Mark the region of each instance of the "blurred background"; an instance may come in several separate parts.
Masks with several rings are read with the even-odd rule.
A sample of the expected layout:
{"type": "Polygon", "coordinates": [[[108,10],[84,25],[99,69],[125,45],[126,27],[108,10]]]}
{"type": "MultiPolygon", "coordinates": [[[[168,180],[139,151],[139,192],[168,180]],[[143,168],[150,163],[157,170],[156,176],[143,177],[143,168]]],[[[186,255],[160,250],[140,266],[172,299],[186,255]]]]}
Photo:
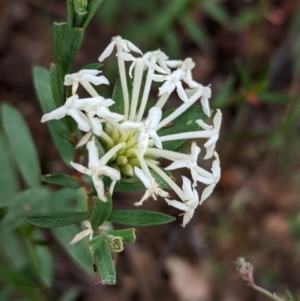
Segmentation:
{"type": "MultiPolygon", "coordinates": [[[[70,301],[74,300],[141,301],[167,300],[190,301],[239,301],[268,300],[244,284],[237,274],[233,261],[242,255],[254,265],[256,283],[283,297],[286,288],[300,301],[300,207],[299,194],[300,172],[299,168],[300,60],[300,2],[293,0],[165,0],[138,1],[106,0],[86,30],[83,44],[75,63],[74,72],[86,64],[95,62],[113,36],[119,35],[131,41],[145,52],[159,48],[172,59],[193,58],[196,64],[193,73],[195,80],[212,88],[211,104],[213,108],[222,108],[223,120],[221,135],[217,147],[221,159],[222,177],[213,194],[196,212],[194,217],[184,230],[180,226],[181,218],[169,225],[137,229],[137,243],[125,247],[116,260],[118,285],[110,287],[102,286],[89,258],[85,260],[86,252],[78,247],[77,262],[67,244],[70,234],[35,229],[23,223],[16,228],[1,234],[0,253],[0,300],[49,300],[70,301]]],[[[66,6],[64,0],[21,0],[7,1],[1,0],[0,8],[0,98],[18,108],[29,127],[40,158],[43,173],[70,172],[59,156],[52,142],[46,125],[40,123],[42,113],[35,94],[32,81],[32,67],[37,65],[49,68],[54,59],[52,53],[52,23],[66,21],[66,6]]],[[[140,194],[116,195],[115,207],[129,209],[140,194]]],[[[144,207],[175,215],[179,212],[161,200],[157,202],[149,200],[144,207]]],[[[60,191],[55,200],[57,207],[64,202],[64,191],[60,191]]],[[[66,200],[71,203],[79,197],[77,192],[66,200]]],[[[105,75],[116,72],[108,63],[105,75]]],[[[17,190],[24,189],[24,183],[19,182],[17,190]]]]}

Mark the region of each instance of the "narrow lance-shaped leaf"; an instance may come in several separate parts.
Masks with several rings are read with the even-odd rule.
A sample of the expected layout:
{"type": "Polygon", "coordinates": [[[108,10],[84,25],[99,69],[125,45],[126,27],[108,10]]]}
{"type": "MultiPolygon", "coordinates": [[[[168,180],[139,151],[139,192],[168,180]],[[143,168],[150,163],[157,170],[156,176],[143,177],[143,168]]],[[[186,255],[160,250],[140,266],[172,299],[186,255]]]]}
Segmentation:
{"type": "Polygon", "coordinates": [[[23,178],[28,186],[31,187],[38,186],[40,183],[40,166],[37,152],[34,145],[31,134],[25,121],[21,114],[14,108],[10,105],[4,104],[2,107],[2,116],[3,126],[4,130],[9,142],[10,147],[16,161],[21,172],[23,178]]]}
{"type": "Polygon", "coordinates": [[[52,213],[40,214],[36,214],[25,216],[23,216],[24,220],[36,226],[47,228],[61,227],[81,222],[87,219],[88,219],[89,215],[88,212],[56,212],[52,213]]]}
{"type": "MultiPolygon", "coordinates": [[[[50,83],[50,78],[49,71],[43,68],[39,67],[35,67],[33,70],[34,81],[35,87],[38,97],[40,104],[44,113],[47,113],[57,108],[53,98],[50,83]]],[[[52,138],[59,152],[65,163],[69,165],[74,158],[75,150],[74,146],[72,146],[70,142],[60,136],[61,133],[67,133],[68,136],[71,136],[70,132],[63,120],[54,120],[47,122],[52,138]]]]}
{"type": "Polygon", "coordinates": [[[138,227],[146,226],[159,225],[169,223],[175,220],[175,218],[171,216],[162,213],[145,210],[112,210],[110,216],[106,219],[111,222],[115,223],[134,226],[140,226],[138,227]]]}
{"type": "Polygon", "coordinates": [[[41,176],[42,181],[50,184],[54,184],[65,187],[75,189],[81,187],[81,183],[76,179],[75,178],[65,174],[47,174],[41,176]]]}
{"type": "Polygon", "coordinates": [[[106,202],[103,201],[98,198],[94,198],[94,203],[92,213],[91,223],[93,229],[98,227],[105,222],[107,218],[110,214],[112,210],[112,199],[110,195],[109,195],[106,202]]]}
{"type": "Polygon", "coordinates": [[[103,2],[103,0],[93,0],[89,2],[87,9],[87,14],[85,16],[84,22],[82,24],[82,28],[86,28],[90,21],[96,13],[100,7],[103,2]]]}
{"type": "Polygon", "coordinates": [[[116,272],[113,260],[108,246],[103,236],[99,236],[98,247],[94,252],[95,263],[103,284],[112,285],[116,283],[116,272]]]}

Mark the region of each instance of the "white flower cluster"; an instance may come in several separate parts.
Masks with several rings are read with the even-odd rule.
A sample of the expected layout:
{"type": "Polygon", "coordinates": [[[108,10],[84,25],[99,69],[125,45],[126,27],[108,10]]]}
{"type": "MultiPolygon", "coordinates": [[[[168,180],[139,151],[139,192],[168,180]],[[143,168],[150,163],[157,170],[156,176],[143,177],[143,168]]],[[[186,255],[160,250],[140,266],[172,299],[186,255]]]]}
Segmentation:
{"type": "Polygon", "coordinates": [[[205,87],[193,80],[192,71],[195,65],[190,57],[183,61],[177,60],[169,60],[167,56],[159,50],[144,54],[134,45],[129,41],[116,36],[99,57],[100,62],[110,56],[115,48],[118,64],[124,104],[124,114],[119,114],[111,111],[110,107],[116,102],[112,99],[107,99],[99,95],[93,85],[109,84],[108,80],[97,70],[82,70],[77,73],[65,75],[64,85],[72,87],[72,94],[63,106],[43,116],[42,122],[62,118],[67,115],[71,116],[77,123],[79,129],[87,133],[80,141],[79,146],[86,145],[89,158],[88,167],[71,162],[72,166],[78,171],[91,177],[100,200],[106,201],[104,186],[101,176],[104,175],[111,178],[112,182],[110,189],[112,195],[115,182],[121,179],[121,175],[138,177],[145,186],[146,191],[142,199],[134,205],[141,205],[149,196],[155,199],[160,195],[170,205],[184,211],[183,226],[187,224],[192,217],[197,206],[209,197],[220,178],[220,163],[215,148],[219,135],[222,115],[220,110],[215,111],[213,119],[213,125],[209,125],[200,120],[195,121],[199,127],[198,131],[182,132],[179,127],[177,134],[159,136],[158,131],[170,124],[199,100],[204,113],[210,118],[212,112],[208,103],[211,93],[210,87],[205,87]],[[192,182],[186,177],[182,175],[182,190],[159,166],[159,159],[166,159],[172,162],[165,170],[172,170],[185,168],[190,169],[192,182]],[[191,154],[184,154],[179,152],[163,149],[163,142],[180,140],[181,139],[192,139],[191,148],[191,154]],[[198,166],[198,156],[201,150],[193,140],[200,138],[208,139],[204,145],[206,152],[204,159],[213,159],[211,171],[206,170],[198,166]],[[174,91],[183,102],[166,118],[162,118],[162,109],[174,91]],[[144,115],[153,82],[162,82],[158,90],[158,99],[154,106],[150,108],[145,119],[144,115]],[[169,193],[160,188],[151,172],[157,173],[171,188],[177,195],[179,200],[169,200],[169,193]],[[90,94],[91,98],[78,98],[77,91],[80,84],[90,94]],[[128,78],[126,74],[126,65],[127,61],[132,62],[127,73],[132,80],[132,93],[128,88],[128,78]],[[196,189],[198,182],[208,186],[203,190],[200,199],[196,189]],[[98,141],[102,145],[105,151],[104,155],[99,159],[98,141]],[[136,58],[131,52],[141,56],[136,58]],[[146,80],[143,84],[143,75],[146,80]]]}

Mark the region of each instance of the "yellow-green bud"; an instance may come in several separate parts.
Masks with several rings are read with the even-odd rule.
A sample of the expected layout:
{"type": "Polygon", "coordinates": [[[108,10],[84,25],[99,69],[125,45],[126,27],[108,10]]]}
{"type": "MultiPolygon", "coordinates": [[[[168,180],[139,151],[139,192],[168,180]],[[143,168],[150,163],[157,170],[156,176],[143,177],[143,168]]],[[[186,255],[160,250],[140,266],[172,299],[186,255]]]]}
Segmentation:
{"type": "Polygon", "coordinates": [[[116,160],[116,164],[118,165],[122,165],[126,164],[128,160],[127,157],[123,156],[118,156],[116,160]]]}
{"type": "Polygon", "coordinates": [[[123,174],[127,176],[133,176],[134,174],[134,170],[132,166],[133,165],[131,165],[127,163],[125,164],[120,166],[120,167],[122,174],[123,174]]]}
{"type": "Polygon", "coordinates": [[[122,252],[124,248],[123,242],[123,238],[119,236],[108,235],[109,244],[111,249],[115,252],[122,252]]]}

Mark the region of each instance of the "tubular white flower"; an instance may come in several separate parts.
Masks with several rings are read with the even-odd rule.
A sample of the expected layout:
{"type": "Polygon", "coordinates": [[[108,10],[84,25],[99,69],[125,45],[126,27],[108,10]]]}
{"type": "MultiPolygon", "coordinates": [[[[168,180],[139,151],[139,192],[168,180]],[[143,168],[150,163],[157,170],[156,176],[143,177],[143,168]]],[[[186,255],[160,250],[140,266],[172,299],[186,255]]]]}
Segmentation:
{"type": "Polygon", "coordinates": [[[120,180],[121,175],[119,171],[111,167],[105,165],[113,154],[114,154],[125,145],[122,143],[114,147],[108,155],[108,153],[103,157],[107,156],[103,161],[102,157],[99,161],[98,153],[98,149],[93,139],[87,143],[87,147],[89,155],[88,169],[80,164],[71,162],[71,164],[74,168],[80,172],[88,175],[92,177],[93,182],[99,198],[103,201],[107,201],[105,194],[103,181],[101,180],[99,176],[104,175],[109,177],[113,180],[120,180]]]}
{"type": "Polygon", "coordinates": [[[171,94],[175,89],[176,88],[178,95],[184,102],[188,102],[188,98],[184,90],[182,85],[182,81],[186,74],[185,70],[179,69],[178,69],[174,71],[169,75],[154,75],[156,74],[151,75],[151,78],[155,81],[160,82],[164,81],[163,85],[159,88],[159,96],[160,96],[166,93],[171,94]]]}
{"type": "Polygon", "coordinates": [[[170,200],[166,199],[166,200],[169,205],[174,207],[183,211],[185,211],[183,219],[183,223],[182,225],[184,228],[186,224],[190,221],[194,214],[194,212],[197,207],[199,203],[199,197],[197,192],[196,189],[192,188],[191,185],[191,181],[187,178],[183,176],[182,177],[183,183],[182,187],[183,193],[183,197],[182,202],[181,202],[174,200],[170,200]]]}
{"type": "Polygon", "coordinates": [[[64,84],[66,86],[72,86],[72,95],[76,94],[77,88],[78,90],[79,83],[83,85],[89,93],[93,96],[97,96],[98,94],[90,84],[98,85],[103,84],[109,85],[109,82],[106,77],[102,76],[97,76],[98,74],[102,72],[102,71],[97,70],[83,69],[76,73],[70,74],[65,75],[64,84]]]}
{"type": "Polygon", "coordinates": [[[208,125],[201,120],[197,120],[196,123],[206,131],[210,131],[211,135],[209,139],[204,145],[206,149],[206,154],[204,158],[205,159],[210,159],[213,155],[215,149],[216,143],[219,137],[219,135],[222,119],[222,114],[220,110],[217,110],[213,120],[213,127],[208,125]]]}
{"type": "Polygon", "coordinates": [[[168,197],[169,193],[161,189],[157,183],[156,183],[154,178],[152,176],[151,178],[147,177],[143,170],[137,167],[134,167],[134,171],[136,176],[139,178],[146,188],[147,188],[145,193],[141,200],[138,202],[134,203],[135,206],[139,206],[143,204],[144,201],[151,197],[155,200],[157,200],[157,196],[160,196],[164,198],[168,197]]]}
{"type": "Polygon", "coordinates": [[[126,121],[123,123],[121,125],[123,129],[137,129],[139,130],[139,134],[138,139],[139,150],[143,153],[147,150],[148,146],[149,138],[150,137],[153,139],[154,143],[157,148],[162,148],[162,145],[159,137],[157,134],[155,129],[159,122],[162,116],[162,112],[160,108],[154,107],[152,107],[149,111],[148,117],[142,122],[138,122],[126,121]]]}
{"type": "Polygon", "coordinates": [[[113,37],[111,42],[102,53],[99,58],[100,63],[101,62],[105,60],[108,56],[110,56],[113,51],[114,47],[116,46],[124,52],[128,52],[127,53],[131,51],[138,53],[142,55],[142,51],[131,42],[125,39],[122,39],[121,36],[115,36],[117,37],[113,37]]]}
{"type": "Polygon", "coordinates": [[[198,181],[204,184],[211,184],[214,180],[213,175],[209,172],[202,168],[198,166],[197,162],[201,149],[197,146],[195,142],[192,142],[191,149],[191,153],[189,157],[189,159],[183,159],[174,161],[172,164],[165,168],[167,170],[173,170],[181,168],[186,168],[190,169],[192,178],[193,178],[193,187],[197,187],[197,181],[198,181]]]}
{"type": "Polygon", "coordinates": [[[57,120],[62,118],[68,115],[70,116],[77,122],[79,129],[85,132],[89,132],[90,130],[90,126],[89,121],[85,114],[75,107],[75,103],[79,99],[78,95],[74,95],[70,97],[69,97],[66,102],[62,107],[56,109],[49,113],[44,114],[41,120],[42,123],[46,122],[50,120],[57,120]]]}

